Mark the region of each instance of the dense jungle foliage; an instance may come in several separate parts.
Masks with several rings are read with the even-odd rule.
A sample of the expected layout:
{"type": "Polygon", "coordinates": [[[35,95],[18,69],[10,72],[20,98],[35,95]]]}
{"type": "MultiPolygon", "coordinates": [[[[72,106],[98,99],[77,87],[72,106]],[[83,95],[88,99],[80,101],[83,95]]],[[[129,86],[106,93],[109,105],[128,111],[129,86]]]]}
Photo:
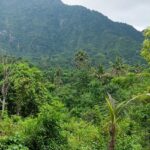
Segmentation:
{"type": "MultiPolygon", "coordinates": [[[[110,65],[109,69],[105,69],[102,65],[92,66],[90,63],[90,56],[84,51],[79,50],[74,57],[74,68],[70,69],[62,69],[61,67],[57,67],[46,69],[40,69],[37,67],[26,61],[6,56],[1,56],[0,63],[0,106],[1,110],[0,121],[0,150],[108,150],[149,150],[150,146],[150,69],[149,65],[144,66],[140,65],[133,66],[125,64],[120,57],[117,57],[115,61],[110,65]]],[[[145,40],[140,54],[150,63],[150,31],[148,28],[145,32],[145,40]]]]}

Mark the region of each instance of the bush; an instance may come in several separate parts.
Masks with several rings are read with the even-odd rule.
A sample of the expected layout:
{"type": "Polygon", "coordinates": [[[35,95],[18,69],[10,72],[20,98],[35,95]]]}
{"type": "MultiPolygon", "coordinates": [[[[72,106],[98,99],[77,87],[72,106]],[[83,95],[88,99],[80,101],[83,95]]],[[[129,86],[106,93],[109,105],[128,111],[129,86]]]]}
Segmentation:
{"type": "Polygon", "coordinates": [[[66,140],[65,137],[63,137],[61,133],[62,129],[61,128],[61,124],[65,118],[66,117],[64,112],[66,111],[62,103],[56,101],[51,104],[52,105],[46,104],[43,106],[42,107],[37,119],[29,119],[27,123],[25,125],[25,131],[24,133],[26,137],[26,145],[32,150],[46,150],[50,149],[53,150],[60,149],[64,149],[66,144],[66,140]]]}
{"type": "Polygon", "coordinates": [[[23,136],[22,138],[19,134],[15,134],[17,135],[11,136],[9,137],[4,139],[0,139],[0,149],[3,150],[30,150],[25,146],[23,136]]]}

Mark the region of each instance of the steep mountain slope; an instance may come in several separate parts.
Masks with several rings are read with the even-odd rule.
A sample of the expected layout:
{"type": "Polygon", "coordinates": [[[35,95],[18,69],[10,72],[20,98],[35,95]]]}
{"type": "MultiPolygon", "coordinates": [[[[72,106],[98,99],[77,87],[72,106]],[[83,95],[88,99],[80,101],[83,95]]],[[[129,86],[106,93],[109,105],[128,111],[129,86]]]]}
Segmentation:
{"type": "Polygon", "coordinates": [[[133,28],[133,27],[126,24],[114,22],[109,19],[105,16],[95,11],[92,11],[80,6],[69,6],[64,4],[59,0],[0,0],[0,46],[1,52],[5,51],[11,54],[18,56],[25,57],[30,59],[34,62],[40,61],[47,63],[55,64],[60,63],[65,65],[69,63],[75,52],[79,49],[85,49],[92,58],[96,60],[96,63],[106,63],[112,60],[118,55],[124,58],[127,62],[132,63],[139,59],[139,53],[140,45],[143,39],[142,34],[133,28]]]}

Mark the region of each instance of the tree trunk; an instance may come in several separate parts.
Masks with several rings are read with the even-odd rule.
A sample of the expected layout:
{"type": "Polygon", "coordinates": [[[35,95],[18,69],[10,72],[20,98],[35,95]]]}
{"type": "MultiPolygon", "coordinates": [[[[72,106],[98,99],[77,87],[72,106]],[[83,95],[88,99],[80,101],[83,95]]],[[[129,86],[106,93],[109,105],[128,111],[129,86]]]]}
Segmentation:
{"type": "Polygon", "coordinates": [[[5,111],[6,99],[7,98],[3,98],[2,103],[2,118],[3,116],[5,111]]]}
{"type": "Polygon", "coordinates": [[[116,132],[116,128],[115,124],[112,124],[110,128],[110,133],[111,139],[109,145],[109,150],[115,150],[115,138],[116,132]]]}
{"type": "Polygon", "coordinates": [[[19,102],[18,100],[16,107],[16,114],[19,116],[20,115],[21,107],[19,103],[19,102]]]}
{"type": "Polygon", "coordinates": [[[8,58],[4,56],[4,58],[2,58],[1,62],[3,66],[3,80],[2,78],[3,83],[1,88],[2,100],[0,98],[0,101],[2,105],[2,117],[4,115],[6,103],[7,96],[9,87],[10,82],[9,84],[9,81],[10,69],[8,65],[8,58]]]}

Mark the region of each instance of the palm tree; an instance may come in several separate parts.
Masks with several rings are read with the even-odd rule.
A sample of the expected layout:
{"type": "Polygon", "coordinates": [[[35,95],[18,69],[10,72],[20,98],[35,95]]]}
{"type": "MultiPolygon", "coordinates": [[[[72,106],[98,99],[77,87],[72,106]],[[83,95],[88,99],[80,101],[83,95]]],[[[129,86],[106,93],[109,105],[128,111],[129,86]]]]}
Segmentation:
{"type": "Polygon", "coordinates": [[[86,52],[82,50],[78,51],[75,55],[75,64],[78,69],[80,69],[85,68],[89,66],[89,58],[86,52]]]}
{"type": "Polygon", "coordinates": [[[105,74],[104,69],[102,65],[99,65],[96,72],[96,77],[99,79],[101,79],[104,74],[105,74]]]}
{"type": "Polygon", "coordinates": [[[125,72],[125,63],[124,65],[123,61],[121,57],[117,57],[115,61],[112,65],[112,73],[115,75],[119,76],[125,72]]]}
{"type": "Polygon", "coordinates": [[[140,96],[134,97],[134,98],[127,101],[121,102],[122,103],[117,103],[115,99],[113,99],[111,95],[108,92],[108,97],[106,99],[107,104],[110,114],[110,119],[109,132],[111,139],[109,143],[109,150],[115,150],[116,136],[117,126],[119,118],[120,120],[121,114],[122,114],[126,107],[127,106],[133,101],[135,100],[140,96]]]}

